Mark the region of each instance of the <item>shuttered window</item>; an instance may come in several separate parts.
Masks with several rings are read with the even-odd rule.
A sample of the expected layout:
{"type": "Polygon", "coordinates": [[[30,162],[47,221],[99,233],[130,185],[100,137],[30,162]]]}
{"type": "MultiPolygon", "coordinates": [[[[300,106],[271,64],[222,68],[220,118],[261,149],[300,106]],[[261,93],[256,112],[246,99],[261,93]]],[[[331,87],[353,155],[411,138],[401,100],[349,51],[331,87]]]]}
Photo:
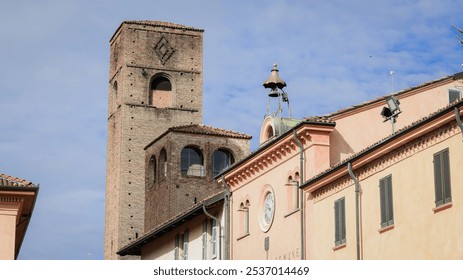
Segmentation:
{"type": "Polygon", "coordinates": [[[449,153],[449,149],[444,150],[434,154],[434,175],[435,195],[435,199],[436,207],[451,202],[451,193],[450,174],[449,153]]]}
{"type": "Polygon", "coordinates": [[[386,227],[394,224],[393,213],[393,206],[392,183],[392,176],[390,175],[381,179],[379,184],[380,194],[380,202],[381,228],[386,227]]]}
{"type": "Polygon", "coordinates": [[[218,229],[217,222],[215,219],[211,219],[211,244],[211,250],[212,258],[216,258],[217,256],[217,252],[218,234],[218,229]]]}
{"type": "Polygon", "coordinates": [[[344,197],[335,201],[334,209],[335,213],[335,246],[338,246],[343,244],[346,243],[346,233],[345,212],[345,201],[344,197]]]}
{"type": "Polygon", "coordinates": [[[177,260],[179,259],[179,237],[178,233],[175,237],[175,244],[174,255],[174,259],[177,260]]]}
{"type": "Polygon", "coordinates": [[[207,259],[207,234],[208,236],[207,231],[208,222],[206,218],[203,222],[202,231],[202,259],[205,260],[207,259]]]}
{"type": "Polygon", "coordinates": [[[189,231],[187,230],[186,229],[183,235],[183,259],[186,260],[188,259],[188,249],[189,235],[189,231]]]}
{"type": "Polygon", "coordinates": [[[459,90],[453,89],[449,89],[448,94],[449,92],[449,103],[452,103],[461,98],[461,92],[459,90]]]}

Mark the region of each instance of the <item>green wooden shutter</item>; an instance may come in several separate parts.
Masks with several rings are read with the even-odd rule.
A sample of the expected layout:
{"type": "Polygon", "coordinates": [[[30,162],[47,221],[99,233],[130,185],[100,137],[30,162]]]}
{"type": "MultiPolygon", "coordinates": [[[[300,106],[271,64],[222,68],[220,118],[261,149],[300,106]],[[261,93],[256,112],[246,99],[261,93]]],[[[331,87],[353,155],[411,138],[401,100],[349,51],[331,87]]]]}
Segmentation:
{"type": "Polygon", "coordinates": [[[386,187],[387,201],[386,206],[387,204],[387,225],[391,225],[394,223],[393,214],[393,205],[392,186],[392,176],[388,176],[386,179],[386,187]]]}
{"type": "Polygon", "coordinates": [[[340,233],[340,226],[339,228],[340,223],[339,218],[340,220],[339,211],[339,201],[335,201],[334,211],[335,221],[335,244],[336,246],[340,244],[340,236],[339,231],[340,233]]]}
{"type": "Polygon", "coordinates": [[[380,180],[380,184],[379,189],[380,187],[380,211],[381,223],[380,221],[381,227],[383,227],[387,226],[386,209],[386,183],[384,178],[380,180]]]}
{"type": "Polygon", "coordinates": [[[341,206],[340,204],[341,212],[341,243],[346,243],[346,229],[345,212],[345,201],[344,197],[341,201],[341,206]]]}
{"type": "Polygon", "coordinates": [[[435,192],[435,199],[436,207],[441,205],[443,204],[442,183],[441,153],[438,153],[434,154],[434,172],[435,192]]]}
{"type": "Polygon", "coordinates": [[[345,213],[345,200],[346,199],[342,198],[334,202],[336,203],[335,204],[334,210],[335,214],[335,245],[337,246],[342,244],[346,242],[346,234],[345,213]]]}
{"type": "Polygon", "coordinates": [[[442,156],[442,170],[443,180],[442,182],[444,186],[443,189],[443,203],[447,203],[451,202],[451,193],[450,174],[449,153],[449,149],[447,149],[443,151],[442,156]]]}

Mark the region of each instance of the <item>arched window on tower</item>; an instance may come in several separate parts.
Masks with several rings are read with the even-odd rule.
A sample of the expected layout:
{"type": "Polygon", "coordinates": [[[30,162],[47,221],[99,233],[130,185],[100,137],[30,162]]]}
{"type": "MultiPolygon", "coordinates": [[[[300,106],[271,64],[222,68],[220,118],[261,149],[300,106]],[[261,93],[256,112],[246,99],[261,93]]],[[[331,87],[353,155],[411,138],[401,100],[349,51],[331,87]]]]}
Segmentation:
{"type": "Polygon", "coordinates": [[[219,149],[215,151],[214,152],[212,158],[212,175],[213,177],[217,176],[220,172],[224,170],[234,163],[234,158],[232,154],[232,153],[227,150],[223,149],[219,149]]]}
{"type": "Polygon", "coordinates": [[[148,180],[149,184],[147,185],[151,186],[155,183],[156,183],[157,168],[156,163],[156,159],[154,155],[150,158],[148,166],[148,180]]]}
{"type": "Polygon", "coordinates": [[[204,176],[203,156],[200,150],[196,148],[191,146],[187,146],[182,150],[181,155],[181,174],[184,176],[204,176]]]}
{"type": "Polygon", "coordinates": [[[150,105],[160,108],[172,107],[172,86],[171,82],[167,77],[163,76],[158,76],[153,79],[150,85],[149,102],[150,105]]]}
{"type": "Polygon", "coordinates": [[[167,177],[168,166],[167,161],[167,154],[165,149],[163,148],[160,153],[159,163],[160,173],[160,178],[163,179],[166,177],[167,177]]]}
{"type": "Polygon", "coordinates": [[[118,92],[118,85],[116,80],[113,84],[113,90],[112,88],[114,96],[116,97],[118,92]]]}

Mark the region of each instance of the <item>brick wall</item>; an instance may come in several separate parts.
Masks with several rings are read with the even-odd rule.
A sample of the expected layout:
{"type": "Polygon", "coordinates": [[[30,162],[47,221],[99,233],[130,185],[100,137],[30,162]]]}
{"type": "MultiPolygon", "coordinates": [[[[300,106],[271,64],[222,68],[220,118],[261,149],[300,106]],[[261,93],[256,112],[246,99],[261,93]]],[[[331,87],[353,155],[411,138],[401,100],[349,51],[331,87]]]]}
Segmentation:
{"type": "Polygon", "coordinates": [[[143,148],[171,126],[202,122],[202,30],[161,22],[123,22],[110,40],[110,65],[109,70],[107,168],[106,192],[105,251],[105,259],[118,259],[116,251],[143,233],[144,225],[145,165],[143,148]],[[172,85],[172,108],[155,108],[149,104],[150,81],[159,73],[170,78],[172,85]],[[170,48],[174,51],[166,58],[161,54],[170,48]]]}
{"type": "Polygon", "coordinates": [[[221,136],[217,136],[201,134],[191,134],[175,132],[170,132],[163,137],[159,139],[148,147],[145,152],[145,165],[147,168],[145,172],[146,198],[145,209],[145,232],[150,231],[177,215],[181,213],[186,209],[215,193],[214,189],[223,188],[216,184],[212,176],[212,156],[213,152],[220,148],[225,148],[231,152],[236,162],[242,159],[249,154],[249,139],[244,139],[221,136]],[[187,146],[193,146],[199,149],[203,155],[204,163],[204,176],[186,176],[181,174],[181,150],[187,146]],[[150,162],[153,156],[159,161],[161,149],[167,150],[167,160],[168,164],[167,175],[164,179],[160,174],[163,167],[157,166],[158,174],[154,183],[151,175],[150,162]]]}

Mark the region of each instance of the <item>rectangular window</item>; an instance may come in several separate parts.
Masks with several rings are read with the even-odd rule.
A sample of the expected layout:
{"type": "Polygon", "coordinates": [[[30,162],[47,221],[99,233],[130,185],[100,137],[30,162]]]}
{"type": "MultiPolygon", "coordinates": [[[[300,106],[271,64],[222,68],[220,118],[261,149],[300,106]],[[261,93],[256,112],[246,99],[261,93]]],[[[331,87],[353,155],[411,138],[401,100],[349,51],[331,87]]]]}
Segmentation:
{"type": "Polygon", "coordinates": [[[380,179],[379,189],[380,187],[380,202],[381,228],[386,227],[394,224],[393,213],[393,207],[392,184],[392,176],[390,175],[380,179]]]}
{"type": "Polygon", "coordinates": [[[217,256],[217,252],[218,234],[218,230],[217,223],[215,219],[211,219],[211,244],[211,250],[212,258],[216,258],[217,256]]]}
{"type": "Polygon", "coordinates": [[[203,222],[202,231],[202,259],[205,260],[207,259],[207,230],[208,222],[206,218],[203,222]]]}
{"type": "Polygon", "coordinates": [[[452,103],[457,100],[461,98],[461,92],[458,90],[454,89],[450,89],[448,90],[449,94],[449,103],[452,103]]]}
{"type": "Polygon", "coordinates": [[[345,212],[345,199],[344,197],[335,201],[334,209],[335,213],[335,246],[338,246],[346,243],[346,233],[345,212]]]}
{"type": "Polygon", "coordinates": [[[179,237],[178,233],[175,237],[175,244],[174,255],[174,259],[177,260],[179,259],[179,237]]]}
{"type": "Polygon", "coordinates": [[[435,194],[435,199],[436,207],[451,202],[451,195],[450,172],[449,155],[449,151],[450,150],[446,149],[434,154],[434,172],[435,194]]]}
{"type": "Polygon", "coordinates": [[[185,230],[184,234],[182,235],[183,237],[183,242],[182,255],[184,260],[187,260],[188,258],[188,250],[189,234],[188,230],[185,230]]]}

